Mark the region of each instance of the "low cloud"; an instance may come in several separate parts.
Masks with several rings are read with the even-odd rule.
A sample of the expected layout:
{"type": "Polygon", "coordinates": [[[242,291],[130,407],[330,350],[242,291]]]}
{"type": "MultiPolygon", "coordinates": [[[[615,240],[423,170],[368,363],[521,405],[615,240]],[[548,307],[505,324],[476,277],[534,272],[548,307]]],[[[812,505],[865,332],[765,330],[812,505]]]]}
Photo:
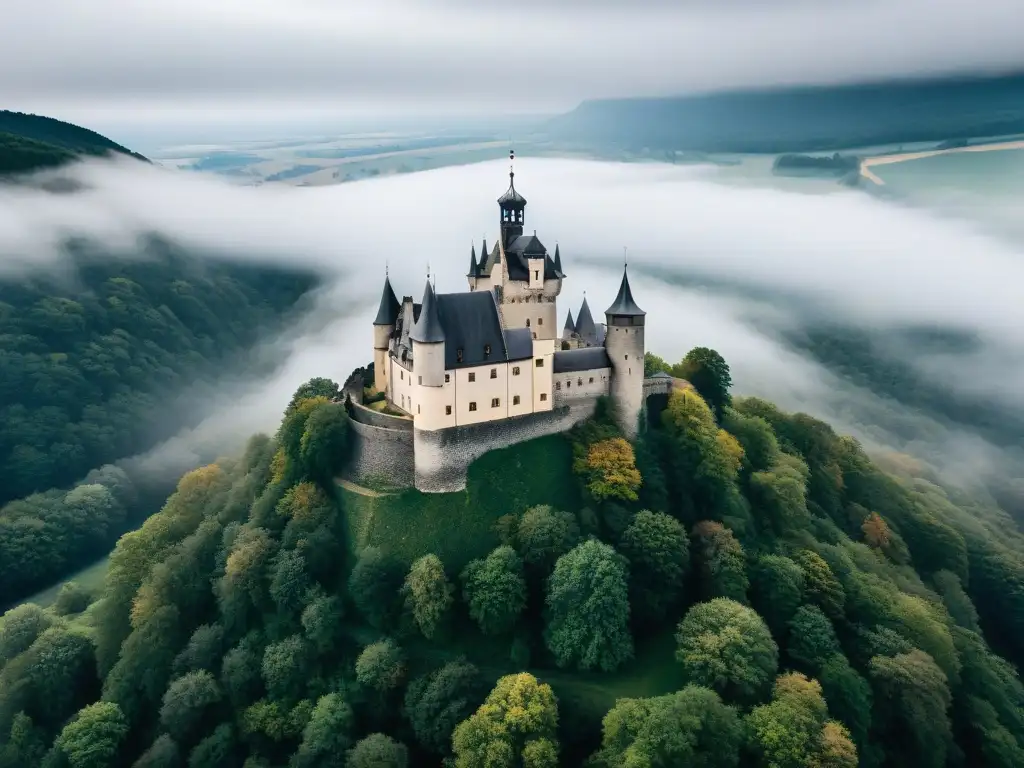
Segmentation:
{"type": "MultiPolygon", "coordinates": [[[[674,360],[696,345],[716,347],[730,362],[738,392],[767,396],[785,407],[817,413],[874,445],[892,445],[950,457],[969,473],[992,467],[1000,454],[968,429],[907,408],[886,395],[857,386],[799,351],[787,334],[826,323],[864,330],[883,340],[917,328],[959,334],[971,342],[965,350],[939,354],[902,342],[878,346],[883,354],[901,356],[928,382],[970,400],[1000,407],[1014,420],[1024,415],[1024,306],[1018,296],[1024,277],[1021,248],[969,220],[946,218],[851,191],[819,196],[725,185],[713,169],[527,158],[517,162],[517,187],[529,200],[526,221],[552,251],[558,242],[567,274],[559,311],[577,310],[585,292],[596,316],[613,298],[627,246],[635,297],[648,314],[648,349],[674,360]]],[[[212,177],[184,174],[128,162],[91,161],[61,172],[81,186],[78,192],[57,194],[36,186],[0,187],[0,270],[7,278],[63,265],[61,242],[70,235],[90,237],[127,259],[139,237],[152,232],[219,258],[314,267],[328,284],[303,324],[275,342],[286,362],[271,382],[238,384],[231,399],[200,427],[164,447],[166,454],[219,449],[225,436],[273,429],[294,388],[315,374],[341,380],[370,357],[370,323],[387,266],[398,293],[420,297],[429,265],[440,291],[463,290],[471,240],[497,236],[497,197],[507,185],[504,163],[487,163],[319,188],[238,187],[212,177]]]]}

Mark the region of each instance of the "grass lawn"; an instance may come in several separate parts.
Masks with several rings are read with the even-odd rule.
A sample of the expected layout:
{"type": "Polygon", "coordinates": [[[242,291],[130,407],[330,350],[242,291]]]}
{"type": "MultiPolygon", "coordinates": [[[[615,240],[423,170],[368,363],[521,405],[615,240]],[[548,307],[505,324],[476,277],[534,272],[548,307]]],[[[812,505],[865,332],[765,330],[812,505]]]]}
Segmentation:
{"type": "Polygon", "coordinates": [[[97,596],[102,589],[109,563],[109,556],[101,560],[71,575],[66,579],[19,602],[27,603],[31,602],[45,608],[51,606],[63,584],[73,580],[97,596]]]}
{"type": "Polygon", "coordinates": [[[357,551],[367,546],[377,546],[409,563],[426,553],[438,554],[451,574],[456,573],[471,560],[485,555],[499,543],[493,529],[494,522],[503,515],[522,512],[532,505],[545,504],[576,512],[582,503],[576,478],[571,473],[572,454],[569,442],[563,435],[553,435],[488,453],[470,465],[466,490],[448,494],[424,494],[412,489],[386,496],[367,497],[338,486],[338,492],[347,518],[351,545],[357,551]]]}

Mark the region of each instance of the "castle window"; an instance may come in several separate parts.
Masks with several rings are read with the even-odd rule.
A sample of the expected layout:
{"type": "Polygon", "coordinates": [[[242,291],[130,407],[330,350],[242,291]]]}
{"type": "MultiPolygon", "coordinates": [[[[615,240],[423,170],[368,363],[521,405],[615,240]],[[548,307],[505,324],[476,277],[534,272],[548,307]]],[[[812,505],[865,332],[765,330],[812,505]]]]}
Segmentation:
{"type": "Polygon", "coordinates": [[[491,345],[487,343],[484,347],[484,354],[485,356],[489,356],[491,352],[491,345]]]}
{"type": "Polygon", "coordinates": [[[538,270],[534,270],[534,278],[535,280],[539,279],[539,272],[538,270]]]}
{"type": "Polygon", "coordinates": [[[402,371],[400,371],[400,379],[403,380],[404,380],[404,370],[402,371]]]}
{"type": "Polygon", "coordinates": [[[519,395],[515,395],[513,398],[513,405],[519,405],[521,399],[519,395]]]}
{"type": "Polygon", "coordinates": [[[520,367],[518,366],[514,366],[513,369],[513,375],[516,376],[520,375],[520,367]]]}
{"type": "Polygon", "coordinates": [[[497,370],[496,368],[492,368],[490,372],[490,378],[492,379],[496,379],[497,377],[497,370]]]}
{"type": "Polygon", "coordinates": [[[537,339],[537,335],[535,331],[532,335],[533,340],[534,339],[537,339]]]}
{"type": "Polygon", "coordinates": [[[547,399],[547,394],[545,393],[541,393],[540,396],[540,401],[544,403],[547,399]]]}
{"type": "Polygon", "coordinates": [[[500,403],[500,399],[498,398],[492,398],[491,403],[491,407],[494,408],[499,407],[500,403]]]}
{"type": "Polygon", "coordinates": [[[594,377],[590,377],[589,379],[589,383],[592,384],[593,384],[595,380],[594,377]]]}
{"type": "Polygon", "coordinates": [[[530,319],[528,317],[526,320],[526,327],[529,328],[531,323],[530,319]]]}
{"type": "Polygon", "coordinates": [[[566,389],[571,388],[571,381],[567,380],[566,383],[566,389]]]}
{"type": "Polygon", "coordinates": [[[457,352],[457,362],[461,363],[462,361],[463,363],[463,349],[458,347],[457,352]]]}
{"type": "Polygon", "coordinates": [[[470,402],[469,405],[469,412],[473,412],[477,410],[477,406],[476,402],[470,402]]]}
{"type": "Polygon", "coordinates": [[[544,325],[543,324],[543,318],[538,318],[538,326],[544,325]]]}
{"type": "Polygon", "coordinates": [[[561,382],[556,382],[555,385],[555,389],[557,390],[561,390],[561,382]]]}
{"type": "Polygon", "coordinates": [[[445,414],[447,415],[451,415],[452,411],[452,406],[448,405],[450,406],[445,406],[445,414]]]}
{"type": "Polygon", "coordinates": [[[475,382],[475,372],[470,372],[468,375],[468,381],[471,382],[475,382]]]}
{"type": "Polygon", "coordinates": [[[418,384],[421,385],[422,385],[423,381],[422,376],[419,376],[418,379],[418,384]]]}
{"type": "Polygon", "coordinates": [[[445,383],[450,383],[450,374],[445,373],[445,383]]]}
{"type": "Polygon", "coordinates": [[[625,360],[628,360],[628,355],[627,353],[624,357],[625,360]]]}
{"type": "Polygon", "coordinates": [[[582,378],[579,378],[577,384],[578,382],[578,386],[582,386],[583,385],[583,381],[582,378]]]}
{"type": "Polygon", "coordinates": [[[417,406],[417,414],[420,414],[421,412],[421,406],[417,406]]]}
{"type": "Polygon", "coordinates": [[[535,367],[540,368],[544,367],[544,360],[541,358],[535,361],[535,367]]]}

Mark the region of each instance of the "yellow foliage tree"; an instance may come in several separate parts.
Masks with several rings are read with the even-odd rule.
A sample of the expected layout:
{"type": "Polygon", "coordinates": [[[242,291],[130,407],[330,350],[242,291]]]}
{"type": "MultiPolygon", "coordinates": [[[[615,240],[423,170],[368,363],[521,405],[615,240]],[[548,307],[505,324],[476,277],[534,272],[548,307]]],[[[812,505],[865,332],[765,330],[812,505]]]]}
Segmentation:
{"type": "Polygon", "coordinates": [[[634,501],[638,498],[637,491],[643,481],[635,463],[635,455],[632,447],[624,438],[611,438],[593,443],[583,458],[575,463],[575,471],[586,478],[588,490],[595,500],[618,499],[634,501]]]}
{"type": "Polygon", "coordinates": [[[870,546],[877,549],[886,549],[891,542],[891,535],[888,527],[884,520],[875,512],[871,512],[864,521],[861,526],[864,536],[865,542],[870,546]]]}
{"type": "Polygon", "coordinates": [[[734,477],[738,474],[744,455],[744,450],[737,439],[724,429],[719,429],[717,433],[716,439],[728,467],[731,471],[734,477]]]}

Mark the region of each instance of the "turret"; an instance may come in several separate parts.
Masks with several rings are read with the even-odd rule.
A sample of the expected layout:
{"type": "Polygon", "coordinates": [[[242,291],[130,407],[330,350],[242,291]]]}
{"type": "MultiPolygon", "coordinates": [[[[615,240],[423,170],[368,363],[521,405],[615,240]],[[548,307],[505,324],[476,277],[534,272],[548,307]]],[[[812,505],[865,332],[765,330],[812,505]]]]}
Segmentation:
{"type": "Polygon", "coordinates": [[[471,291],[476,289],[477,279],[479,275],[479,269],[475,249],[475,243],[471,247],[471,260],[467,276],[469,287],[471,291]]]}
{"type": "Polygon", "coordinates": [[[389,277],[387,274],[377,315],[373,323],[374,349],[374,387],[381,392],[387,392],[389,368],[389,358],[388,351],[391,337],[393,336],[400,309],[400,305],[390,283],[389,277]]]}
{"type": "Polygon", "coordinates": [[[587,347],[597,345],[599,341],[597,330],[586,298],[585,296],[577,317],[575,327],[576,332],[580,338],[582,345],[587,347]]]}
{"type": "Polygon", "coordinates": [[[561,279],[565,277],[562,267],[559,246],[556,242],[556,248],[553,261],[556,274],[559,279],[561,279]]]}
{"type": "Polygon", "coordinates": [[[645,325],[645,312],[639,308],[633,299],[625,267],[618,294],[612,304],[606,311],[606,331],[605,346],[613,371],[610,393],[615,406],[620,427],[628,437],[634,437],[637,433],[643,402],[644,359],[645,349],[644,333],[645,325]]]}
{"type": "Polygon", "coordinates": [[[576,332],[576,327],[573,318],[571,308],[568,312],[562,335],[562,339],[566,341],[572,340],[573,336],[576,332]]]}
{"type": "Polygon", "coordinates": [[[445,336],[440,319],[437,300],[428,278],[421,304],[419,316],[412,329],[410,336],[412,342],[414,373],[417,386],[434,387],[443,386],[445,369],[445,336]]]}
{"type": "MultiPolygon", "coordinates": [[[[511,241],[523,233],[524,218],[526,199],[514,189],[514,170],[510,169],[510,185],[507,191],[497,200],[501,213],[501,231],[503,244],[507,247],[511,241]]],[[[514,152],[510,152],[510,160],[514,160],[514,152]]]]}

